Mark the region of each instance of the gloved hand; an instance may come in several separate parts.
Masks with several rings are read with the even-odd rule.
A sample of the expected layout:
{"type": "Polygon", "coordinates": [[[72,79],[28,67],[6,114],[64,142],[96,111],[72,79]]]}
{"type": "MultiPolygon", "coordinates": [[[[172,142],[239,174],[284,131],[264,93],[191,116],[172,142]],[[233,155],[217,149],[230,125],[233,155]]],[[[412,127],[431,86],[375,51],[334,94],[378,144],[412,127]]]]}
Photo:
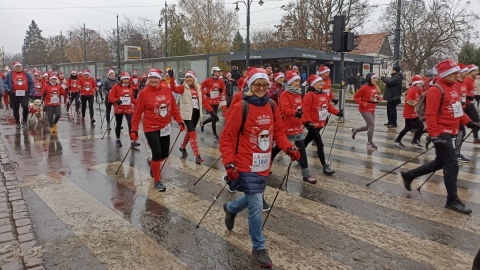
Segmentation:
{"type": "Polygon", "coordinates": [[[341,117],[345,116],[344,115],[343,109],[338,112],[337,116],[341,117]]]}
{"type": "Polygon", "coordinates": [[[333,105],[337,105],[339,101],[338,99],[334,99],[330,100],[335,104],[333,105]]]}
{"type": "Polygon", "coordinates": [[[138,135],[138,131],[132,131],[130,134],[130,136],[131,140],[136,141],[139,139],[138,135]]]}
{"type": "Polygon", "coordinates": [[[123,103],[122,100],[118,99],[116,102],[117,105],[121,105],[123,103]]]}
{"type": "Polygon", "coordinates": [[[227,173],[227,177],[229,181],[233,181],[239,178],[239,174],[237,170],[236,169],[235,165],[232,163],[230,163],[225,166],[225,168],[227,173]]]}
{"type": "Polygon", "coordinates": [[[205,95],[205,96],[210,97],[210,93],[207,92],[205,95]]]}
{"type": "Polygon", "coordinates": [[[300,159],[301,155],[298,149],[299,148],[293,147],[287,149],[286,154],[290,156],[292,160],[292,161],[296,161],[300,159]]]}
{"type": "Polygon", "coordinates": [[[300,119],[301,117],[302,119],[303,113],[301,109],[299,111],[298,109],[295,113],[295,117],[300,119]]]}
{"type": "Polygon", "coordinates": [[[304,123],[304,125],[307,129],[308,130],[312,129],[313,128],[315,127],[310,123],[312,122],[308,121],[304,123]]]}
{"type": "Polygon", "coordinates": [[[480,126],[479,124],[472,121],[471,121],[467,123],[467,127],[471,129],[472,129],[473,132],[478,132],[480,130],[480,126]]]}
{"type": "Polygon", "coordinates": [[[174,76],[174,71],[171,69],[167,71],[167,72],[169,76],[169,77],[173,78],[174,76]]]}
{"type": "Polygon", "coordinates": [[[213,111],[210,111],[209,113],[211,117],[212,118],[216,120],[214,121],[219,121],[219,117],[218,116],[215,112],[216,111],[211,110],[213,111]]]}
{"type": "Polygon", "coordinates": [[[183,132],[185,129],[186,128],[184,123],[183,122],[179,122],[181,123],[178,123],[180,131],[181,132],[183,132]]]}

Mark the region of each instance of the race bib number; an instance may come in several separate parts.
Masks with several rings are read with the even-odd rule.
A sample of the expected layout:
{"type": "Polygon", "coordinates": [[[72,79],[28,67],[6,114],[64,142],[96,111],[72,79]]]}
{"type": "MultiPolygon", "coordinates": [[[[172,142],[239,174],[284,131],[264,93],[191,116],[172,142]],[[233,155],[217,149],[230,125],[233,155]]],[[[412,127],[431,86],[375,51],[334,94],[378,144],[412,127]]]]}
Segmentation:
{"type": "Polygon", "coordinates": [[[199,109],[199,106],[198,99],[195,98],[197,97],[192,97],[192,102],[193,108],[199,109]]]}
{"type": "Polygon", "coordinates": [[[169,136],[170,135],[172,130],[171,128],[171,124],[169,124],[171,123],[167,124],[164,128],[160,130],[160,137],[167,136],[169,136]]]}
{"type": "Polygon", "coordinates": [[[42,85],[41,84],[37,84],[36,87],[36,88],[41,89],[42,87],[42,85]]]}
{"type": "Polygon", "coordinates": [[[53,93],[51,97],[51,103],[59,103],[59,98],[57,93],[53,93]]]}
{"type": "Polygon", "coordinates": [[[268,170],[270,165],[271,153],[253,153],[252,156],[252,162],[251,171],[254,172],[262,172],[268,170]]]}
{"type": "Polygon", "coordinates": [[[16,96],[25,96],[25,90],[16,90],[15,93],[16,96]]]}
{"type": "Polygon", "coordinates": [[[120,97],[120,99],[122,102],[121,106],[122,105],[131,105],[131,97],[120,97]]]}
{"type": "Polygon", "coordinates": [[[464,113],[462,107],[461,102],[458,101],[452,104],[453,114],[454,118],[458,118],[463,116],[464,113]]]}
{"type": "Polygon", "coordinates": [[[319,119],[322,121],[327,119],[328,113],[328,111],[326,110],[319,109],[321,110],[318,110],[319,119]]]}
{"type": "Polygon", "coordinates": [[[217,90],[212,90],[210,93],[210,98],[214,99],[219,97],[219,91],[217,90]]]}
{"type": "Polygon", "coordinates": [[[101,82],[97,82],[97,86],[101,87],[99,86],[101,86],[101,82]]]}
{"type": "Polygon", "coordinates": [[[134,84],[137,84],[138,83],[138,79],[136,78],[134,78],[133,81],[134,84]]]}
{"type": "Polygon", "coordinates": [[[466,96],[467,95],[463,94],[461,100],[462,103],[466,103],[466,96]]]}

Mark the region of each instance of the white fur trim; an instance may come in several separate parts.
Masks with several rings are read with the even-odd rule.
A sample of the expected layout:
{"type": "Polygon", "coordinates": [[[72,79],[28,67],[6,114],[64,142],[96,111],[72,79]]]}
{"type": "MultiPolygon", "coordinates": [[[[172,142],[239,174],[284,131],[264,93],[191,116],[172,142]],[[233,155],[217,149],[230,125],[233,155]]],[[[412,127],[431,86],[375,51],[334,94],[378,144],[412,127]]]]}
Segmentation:
{"type": "Polygon", "coordinates": [[[185,75],[185,77],[190,76],[194,79],[195,82],[197,82],[197,78],[196,77],[193,73],[189,72],[188,71],[185,75]]]}
{"type": "Polygon", "coordinates": [[[473,66],[472,68],[468,69],[468,71],[469,73],[475,70],[478,70],[480,68],[477,66],[473,66]]]}
{"type": "Polygon", "coordinates": [[[121,76],[120,78],[121,80],[126,79],[130,79],[130,76],[126,75],[127,76],[121,76]]]}
{"type": "Polygon", "coordinates": [[[160,74],[157,72],[149,72],[147,76],[148,77],[156,77],[160,79],[162,78],[160,74]]]}
{"type": "Polygon", "coordinates": [[[275,83],[278,79],[279,79],[283,77],[284,79],[285,77],[286,76],[282,73],[280,74],[275,77],[274,78],[275,83]]]}
{"type": "Polygon", "coordinates": [[[301,79],[299,75],[296,75],[294,76],[287,81],[287,84],[290,84],[294,81],[298,79],[301,79]]]}
{"type": "Polygon", "coordinates": [[[460,70],[459,65],[455,66],[439,74],[440,77],[443,78],[453,73],[461,71],[460,70]]]}
{"type": "Polygon", "coordinates": [[[469,70],[468,67],[466,67],[460,70],[461,73],[466,72],[470,71],[469,70]]]}
{"type": "Polygon", "coordinates": [[[378,75],[374,73],[374,74],[371,75],[371,79],[376,78],[378,78],[378,75]]]}
{"type": "Polygon", "coordinates": [[[324,80],[320,77],[316,79],[311,83],[310,82],[310,86],[314,86],[317,82],[322,81],[324,80]]]}
{"type": "Polygon", "coordinates": [[[421,80],[419,81],[412,81],[412,85],[419,84],[423,84],[425,83],[421,80]]]}
{"type": "Polygon", "coordinates": [[[260,73],[256,73],[249,78],[247,82],[249,89],[251,86],[251,85],[255,80],[260,79],[265,79],[268,83],[269,81],[269,77],[266,73],[258,72],[260,73]]]}
{"type": "Polygon", "coordinates": [[[330,72],[330,69],[328,68],[324,70],[320,72],[321,71],[317,71],[317,74],[320,75],[325,73],[330,72]]]}

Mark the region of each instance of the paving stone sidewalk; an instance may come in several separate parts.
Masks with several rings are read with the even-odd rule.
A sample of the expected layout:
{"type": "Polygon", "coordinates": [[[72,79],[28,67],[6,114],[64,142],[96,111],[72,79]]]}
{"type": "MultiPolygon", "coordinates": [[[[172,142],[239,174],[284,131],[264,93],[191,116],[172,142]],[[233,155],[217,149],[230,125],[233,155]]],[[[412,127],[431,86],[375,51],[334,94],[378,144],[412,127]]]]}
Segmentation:
{"type": "Polygon", "coordinates": [[[26,269],[35,270],[44,269],[41,251],[41,247],[38,246],[26,204],[19,186],[19,182],[15,173],[15,166],[8,158],[6,148],[2,140],[0,143],[0,242],[0,269],[5,270],[21,270],[26,269]]]}

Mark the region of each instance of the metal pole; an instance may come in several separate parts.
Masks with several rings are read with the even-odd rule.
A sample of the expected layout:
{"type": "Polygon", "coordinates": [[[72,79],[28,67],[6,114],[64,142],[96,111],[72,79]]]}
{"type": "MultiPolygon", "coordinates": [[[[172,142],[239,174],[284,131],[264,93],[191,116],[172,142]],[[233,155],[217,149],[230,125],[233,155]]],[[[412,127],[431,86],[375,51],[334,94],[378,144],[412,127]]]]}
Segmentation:
{"type": "Polygon", "coordinates": [[[251,0],[247,0],[246,2],[247,10],[247,27],[246,46],[246,67],[244,68],[248,69],[249,65],[250,49],[250,10],[250,6],[251,0]]]}
{"type": "Polygon", "coordinates": [[[84,36],[84,62],[88,61],[87,60],[87,56],[86,45],[86,27],[84,22],[84,30],[83,28],[84,32],[83,30],[84,34],[83,32],[84,36]]]}
{"type": "Polygon", "coordinates": [[[117,74],[120,74],[121,70],[120,63],[120,46],[119,29],[119,18],[117,13],[117,74]]]}
{"type": "Polygon", "coordinates": [[[394,67],[396,62],[399,62],[400,58],[400,44],[401,26],[400,22],[401,18],[401,0],[397,0],[397,13],[396,20],[397,18],[396,24],[395,35],[394,54],[394,67]]]}
{"type": "Polygon", "coordinates": [[[60,33],[60,39],[61,55],[61,62],[64,63],[65,63],[64,58],[64,54],[65,56],[64,52],[63,43],[63,35],[61,30],[60,33]]]}
{"type": "Polygon", "coordinates": [[[2,61],[3,65],[2,63],[2,68],[4,68],[6,66],[5,61],[5,55],[4,48],[2,45],[2,61]]]}
{"type": "MultiPolygon", "coordinates": [[[[345,105],[345,90],[343,86],[342,85],[340,92],[340,101],[339,108],[341,111],[342,109],[345,115],[345,110],[344,111],[345,105]]],[[[345,58],[345,53],[343,52],[341,52],[340,68],[341,76],[341,81],[343,81],[345,77],[345,66],[344,62],[345,58]]],[[[340,121],[344,122],[345,118],[345,116],[344,117],[340,117],[339,120],[340,121]]]]}
{"type": "Polygon", "coordinates": [[[167,16],[168,12],[167,7],[168,9],[167,3],[165,0],[165,57],[168,57],[168,37],[167,16]]]}

